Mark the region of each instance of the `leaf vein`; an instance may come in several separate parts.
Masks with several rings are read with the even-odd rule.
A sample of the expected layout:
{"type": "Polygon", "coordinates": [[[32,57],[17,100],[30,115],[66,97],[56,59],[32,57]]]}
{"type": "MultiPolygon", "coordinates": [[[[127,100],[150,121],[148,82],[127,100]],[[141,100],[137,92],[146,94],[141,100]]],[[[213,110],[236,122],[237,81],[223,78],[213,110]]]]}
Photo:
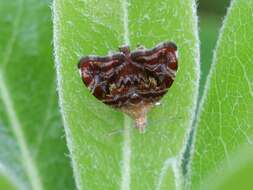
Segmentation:
{"type": "Polygon", "coordinates": [[[13,31],[9,40],[6,46],[6,49],[3,58],[1,69],[3,71],[9,62],[10,60],[11,54],[12,56],[13,47],[17,38],[19,31],[18,29],[21,23],[21,19],[24,9],[23,11],[23,6],[24,2],[25,1],[21,0],[19,2],[17,14],[15,20],[14,19],[13,31]]]}
{"type": "Polygon", "coordinates": [[[22,127],[21,123],[18,118],[12,100],[10,96],[9,90],[8,90],[5,82],[4,77],[2,72],[0,72],[0,97],[2,98],[7,115],[8,118],[12,129],[18,142],[19,147],[21,151],[21,155],[22,161],[26,170],[28,177],[29,178],[33,189],[36,190],[41,190],[43,189],[41,181],[37,170],[34,162],[29,151],[29,149],[26,140],[25,142],[25,137],[22,131],[22,127]]]}

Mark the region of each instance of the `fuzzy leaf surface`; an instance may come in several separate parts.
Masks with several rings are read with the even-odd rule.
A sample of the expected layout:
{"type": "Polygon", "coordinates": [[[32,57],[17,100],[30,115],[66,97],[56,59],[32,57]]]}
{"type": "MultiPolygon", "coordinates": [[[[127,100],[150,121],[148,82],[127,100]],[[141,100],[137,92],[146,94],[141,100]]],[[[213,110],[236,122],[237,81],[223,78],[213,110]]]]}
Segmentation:
{"type": "MultiPolygon", "coordinates": [[[[242,147],[247,147],[247,150],[253,150],[253,111],[253,53],[253,2],[245,0],[234,0],[231,4],[220,34],[210,74],[208,81],[208,85],[205,91],[200,114],[198,120],[198,124],[192,168],[192,176],[191,189],[214,189],[219,188],[214,186],[214,181],[218,183],[216,180],[221,179],[223,175],[229,176],[240,168],[240,163],[243,168],[245,154],[239,152],[245,148],[242,147]],[[242,158],[237,158],[239,154],[242,158]]],[[[253,176],[251,171],[251,179],[253,176]]]]}
{"type": "Polygon", "coordinates": [[[24,0],[15,0],[7,1],[1,0],[0,3],[0,171],[5,187],[0,185],[0,189],[6,189],[7,182],[18,189],[29,190],[51,190],[74,189],[74,182],[70,165],[69,160],[66,155],[67,151],[60,114],[58,109],[54,67],[52,52],[52,25],[50,9],[50,1],[24,0]]]}
{"type": "Polygon", "coordinates": [[[180,154],[184,145],[184,138],[191,121],[197,98],[199,62],[199,55],[195,1],[189,0],[167,0],[163,1],[151,0],[144,3],[140,0],[103,0],[65,1],[55,0],[54,7],[54,43],[58,76],[58,84],[61,107],[67,139],[73,161],[74,173],[79,189],[146,189],[173,189],[180,186],[181,175],[179,170],[180,154]],[[133,51],[139,43],[150,49],[162,41],[173,41],[177,44],[179,51],[179,70],[175,81],[167,94],[162,100],[162,105],[153,109],[148,116],[148,127],[145,134],[140,134],[138,130],[134,129],[131,120],[120,112],[109,107],[95,99],[84,85],[78,73],[77,64],[82,56],[89,55],[107,55],[109,51],[118,51],[118,47],[127,43],[133,51]]]}

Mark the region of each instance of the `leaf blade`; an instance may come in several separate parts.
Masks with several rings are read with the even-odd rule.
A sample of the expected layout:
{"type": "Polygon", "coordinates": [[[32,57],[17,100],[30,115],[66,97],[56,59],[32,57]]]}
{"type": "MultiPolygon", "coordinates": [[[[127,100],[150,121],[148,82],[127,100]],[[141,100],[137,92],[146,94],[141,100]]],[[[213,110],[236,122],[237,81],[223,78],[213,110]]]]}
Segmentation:
{"type": "MultiPolygon", "coordinates": [[[[166,165],[168,159],[173,156],[180,163],[180,154],[186,129],[190,124],[193,111],[196,103],[198,83],[198,52],[197,21],[195,13],[194,1],[187,0],[183,3],[171,1],[161,2],[151,1],[146,5],[154,8],[150,10],[139,1],[89,1],[69,2],[55,1],[54,8],[54,37],[59,93],[63,117],[65,122],[65,129],[73,161],[74,171],[79,189],[90,188],[121,189],[153,189],[160,183],[156,176],[162,168],[172,169],[166,165]],[[128,131],[123,128],[124,118],[122,114],[96,101],[83,85],[78,75],[76,64],[81,56],[92,54],[105,55],[108,50],[113,50],[120,45],[129,42],[134,47],[140,42],[150,48],[159,42],[170,39],[179,43],[182,66],[182,70],[169,94],[163,100],[164,104],[159,108],[154,109],[149,115],[150,131],[142,136],[135,130],[128,131]],[[183,98],[180,93],[183,89],[187,89],[188,98],[183,98]],[[180,95],[172,103],[171,107],[167,108],[175,94],[180,95]],[[157,165],[154,161],[157,154],[161,156],[157,165]],[[137,183],[143,178],[147,179],[147,183],[137,183]],[[164,25],[159,24],[159,15],[164,21],[164,25]],[[144,172],[148,165],[152,166],[149,172],[144,172]],[[183,119],[175,119],[179,112],[183,119]],[[101,183],[97,187],[95,182],[98,178],[101,183]],[[167,34],[167,29],[173,28],[170,35],[167,34]],[[128,171],[125,177],[120,171],[128,171]],[[92,172],[97,173],[95,177],[88,174],[92,172]],[[169,125],[167,123],[173,119],[174,124],[169,125]],[[182,16],[187,20],[181,23],[182,16]],[[152,20],[156,26],[149,25],[152,20]],[[128,161],[126,170],[122,169],[128,161]],[[128,148],[124,149],[124,144],[128,144],[128,148]],[[182,107],[175,105],[179,102],[182,107]],[[150,36],[149,31],[155,33],[150,36]],[[170,126],[172,132],[167,131],[170,126]],[[124,158],[126,154],[131,158],[124,158]],[[130,145],[130,154],[127,153],[130,145]],[[172,149],[168,150],[169,144],[172,149]],[[143,13],[147,14],[146,19],[143,13]],[[180,17],[176,14],[180,12],[180,17]],[[148,35],[145,39],[146,31],[148,35]],[[172,116],[167,118],[167,114],[172,116]]],[[[170,183],[162,181],[162,187],[176,186],[172,172],[168,172],[171,179],[170,183]]],[[[167,176],[167,169],[165,173],[162,179],[167,176]]]]}
{"type": "Polygon", "coordinates": [[[229,163],[233,158],[233,153],[240,150],[240,148],[248,144],[250,146],[252,139],[252,118],[252,114],[250,111],[253,104],[251,90],[251,80],[252,68],[250,65],[252,61],[252,48],[250,48],[252,43],[252,8],[252,2],[248,2],[243,0],[233,1],[229,10],[219,37],[210,75],[208,86],[205,91],[205,96],[202,102],[202,106],[198,120],[198,129],[196,135],[196,145],[193,158],[191,188],[198,189],[208,188],[208,184],[212,186],[210,179],[216,175],[218,176],[221,171],[226,170],[230,171],[234,166],[229,163]]]}
{"type": "Polygon", "coordinates": [[[1,80],[0,85],[0,127],[1,133],[0,148],[1,150],[0,161],[7,172],[6,176],[19,182],[19,189],[61,189],[64,187],[74,188],[74,184],[71,178],[71,170],[67,159],[64,155],[67,151],[64,141],[61,137],[62,133],[60,116],[57,109],[57,102],[54,81],[54,74],[53,63],[51,55],[51,31],[49,1],[40,2],[32,0],[17,0],[13,1],[0,1],[1,14],[0,23],[1,28],[0,49],[0,76],[1,80]],[[59,183],[58,171],[61,171],[64,183],[59,183]],[[51,175],[47,175],[49,171],[51,175]]]}

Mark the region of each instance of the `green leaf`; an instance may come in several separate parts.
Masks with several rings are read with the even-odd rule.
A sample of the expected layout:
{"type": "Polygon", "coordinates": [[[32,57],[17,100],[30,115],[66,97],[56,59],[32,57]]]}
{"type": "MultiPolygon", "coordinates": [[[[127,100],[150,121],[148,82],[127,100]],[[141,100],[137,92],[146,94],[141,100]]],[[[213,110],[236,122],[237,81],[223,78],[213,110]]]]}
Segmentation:
{"type": "Polygon", "coordinates": [[[174,189],[181,184],[181,176],[179,167],[186,132],[191,123],[196,103],[198,88],[199,66],[199,53],[197,29],[197,23],[195,1],[191,0],[168,0],[162,1],[152,0],[144,2],[140,0],[131,1],[123,0],[92,0],[66,1],[54,0],[54,40],[60,104],[64,122],[68,145],[70,149],[76,181],[79,189],[174,189]],[[116,51],[121,44],[129,44],[132,50],[136,48],[138,43],[150,48],[161,42],[170,40],[176,42],[179,48],[180,66],[175,82],[162,101],[162,105],[153,109],[148,116],[148,128],[145,134],[140,134],[133,126],[132,121],[117,110],[112,109],[95,99],[84,85],[78,73],[77,64],[81,56],[93,54],[105,55],[110,51],[116,51]]]}
{"type": "Polygon", "coordinates": [[[0,189],[7,190],[18,190],[18,184],[15,182],[18,180],[14,179],[14,176],[13,176],[9,173],[8,172],[0,163],[0,189]]]}
{"type": "MultiPolygon", "coordinates": [[[[191,189],[213,189],[214,178],[226,171],[235,171],[239,162],[233,162],[235,155],[241,155],[238,153],[244,146],[251,146],[252,150],[253,130],[253,69],[252,65],[253,57],[253,50],[252,46],[253,42],[253,1],[243,0],[233,0],[220,34],[209,78],[198,120],[198,127],[192,167],[192,172],[191,189]]],[[[240,160],[242,160],[244,155],[242,153],[240,160]]]]}
{"type": "Polygon", "coordinates": [[[9,180],[9,179],[4,176],[1,176],[0,174],[0,188],[6,190],[17,190],[17,187],[13,186],[13,185],[9,180]]]}
{"type": "Polygon", "coordinates": [[[211,65],[212,61],[213,52],[212,52],[215,46],[217,40],[219,29],[221,24],[220,21],[220,17],[214,14],[214,15],[205,14],[201,14],[200,17],[200,38],[201,44],[200,42],[201,56],[201,72],[199,92],[199,99],[202,97],[203,93],[205,87],[206,79],[210,70],[211,65]]]}
{"type": "Polygon", "coordinates": [[[51,42],[52,36],[51,16],[50,11],[50,1],[26,0],[14,0],[10,1],[0,1],[0,153],[0,170],[3,176],[14,186],[24,190],[74,189],[71,168],[66,154],[67,150],[63,134],[63,129],[57,103],[57,99],[55,87],[55,76],[53,63],[51,42]]]}
{"type": "Polygon", "coordinates": [[[230,163],[235,167],[226,167],[226,164],[217,174],[210,179],[208,181],[205,185],[203,189],[208,190],[236,190],[240,189],[247,190],[251,190],[253,185],[252,176],[253,178],[253,148],[251,144],[248,144],[244,146],[241,146],[239,150],[231,156],[231,161],[230,163]]]}

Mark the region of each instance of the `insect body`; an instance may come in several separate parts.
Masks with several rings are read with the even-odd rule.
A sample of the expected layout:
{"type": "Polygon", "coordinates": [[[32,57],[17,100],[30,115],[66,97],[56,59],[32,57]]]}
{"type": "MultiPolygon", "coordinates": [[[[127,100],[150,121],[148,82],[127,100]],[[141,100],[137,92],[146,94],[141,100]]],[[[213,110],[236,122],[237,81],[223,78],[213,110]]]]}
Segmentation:
{"type": "Polygon", "coordinates": [[[176,45],[171,42],[164,42],[151,49],[137,49],[136,51],[130,52],[129,46],[124,46],[119,48],[120,52],[109,56],[99,57],[101,56],[86,56],[81,59],[78,65],[84,83],[96,98],[106,104],[119,109],[131,116],[136,122],[136,127],[140,129],[140,131],[144,131],[146,124],[146,115],[150,108],[162,98],[166,93],[168,89],[172,84],[175,78],[178,66],[177,49],[176,45]]]}

